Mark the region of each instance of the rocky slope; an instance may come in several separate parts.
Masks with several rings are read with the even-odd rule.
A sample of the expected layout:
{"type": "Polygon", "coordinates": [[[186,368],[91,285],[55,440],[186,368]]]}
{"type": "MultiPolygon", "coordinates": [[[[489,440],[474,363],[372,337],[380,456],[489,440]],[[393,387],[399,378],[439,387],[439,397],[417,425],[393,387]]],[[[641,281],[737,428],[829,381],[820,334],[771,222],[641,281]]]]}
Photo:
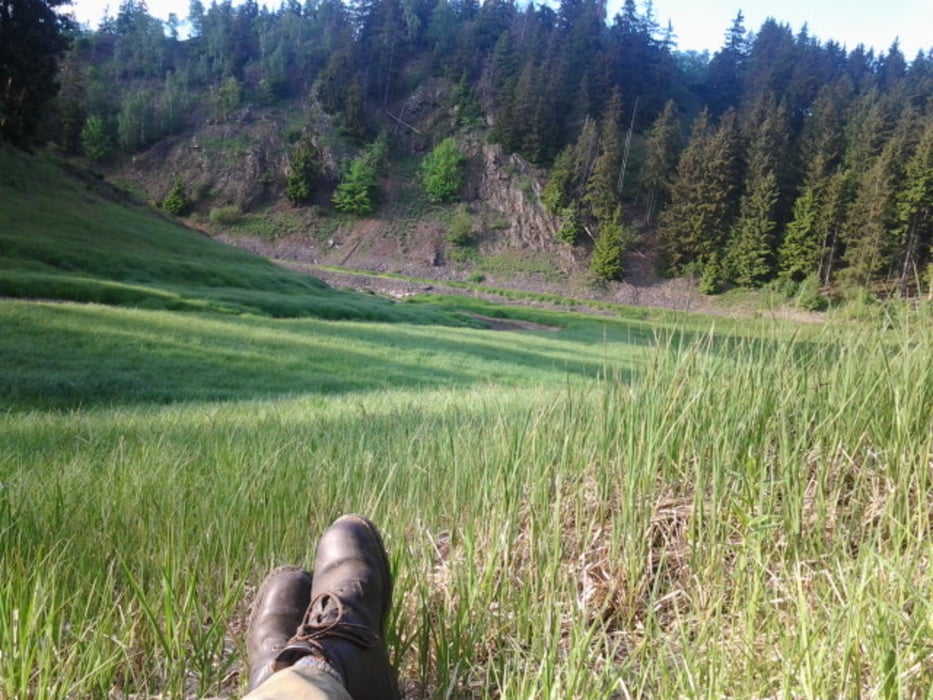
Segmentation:
{"type": "MultiPolygon", "coordinates": [[[[616,301],[620,303],[682,309],[707,309],[711,304],[686,281],[659,280],[655,275],[650,253],[634,252],[626,257],[626,282],[594,289],[587,281],[588,250],[571,248],[555,240],[558,223],[539,201],[545,173],[483,138],[483,129],[457,127],[457,111],[447,106],[448,82],[432,79],[402,102],[385,107],[379,115],[394,144],[387,173],[380,183],[381,205],[371,217],[356,218],[334,213],[328,205],[343,163],[359,149],[339,136],[330,119],[312,99],[270,108],[247,107],[220,121],[207,121],[108,168],[107,176],[156,204],[163,200],[176,180],[182,182],[193,209],[187,222],[213,236],[280,260],[395,273],[434,280],[482,280],[497,286],[616,301]],[[460,205],[442,206],[429,204],[418,181],[418,163],[438,139],[452,132],[468,161],[460,205]],[[294,142],[304,136],[313,138],[324,159],[324,176],[312,206],[294,208],[283,197],[289,154],[294,142]],[[453,216],[468,216],[473,244],[467,249],[459,249],[446,240],[453,216]],[[231,206],[245,215],[222,223],[210,213],[231,206]]],[[[337,281],[338,286],[372,286],[356,277],[337,281]]]]}

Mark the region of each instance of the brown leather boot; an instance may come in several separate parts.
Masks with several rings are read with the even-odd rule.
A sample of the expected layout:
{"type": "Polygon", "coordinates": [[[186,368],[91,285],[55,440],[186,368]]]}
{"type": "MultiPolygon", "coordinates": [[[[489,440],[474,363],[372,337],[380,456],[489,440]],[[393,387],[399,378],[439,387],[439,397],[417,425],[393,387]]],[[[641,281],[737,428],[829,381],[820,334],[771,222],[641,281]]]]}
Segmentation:
{"type": "Polygon", "coordinates": [[[283,668],[308,655],[325,662],[340,675],[349,694],[356,700],[390,700],[399,697],[396,676],[390,664],[384,640],[385,625],[391,602],[392,582],[388,558],[376,526],[369,520],[357,515],[343,515],[325,532],[318,544],[310,605],[296,634],[277,657],[274,667],[283,668]]]}
{"type": "Polygon", "coordinates": [[[247,635],[247,651],[249,663],[249,690],[253,690],[274,673],[273,662],[301,623],[309,602],[312,584],[312,575],[304,569],[294,566],[285,566],[276,569],[264,579],[252,606],[247,635]]]}

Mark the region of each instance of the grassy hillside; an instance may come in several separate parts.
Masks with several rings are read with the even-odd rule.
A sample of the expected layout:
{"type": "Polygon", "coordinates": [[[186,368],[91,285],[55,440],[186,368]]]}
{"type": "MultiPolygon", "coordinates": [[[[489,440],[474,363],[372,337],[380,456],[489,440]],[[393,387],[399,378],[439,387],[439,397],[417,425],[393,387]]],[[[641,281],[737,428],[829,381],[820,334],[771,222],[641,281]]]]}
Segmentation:
{"type": "MultiPolygon", "coordinates": [[[[3,302],[21,318],[54,333],[70,318],[72,343],[50,350],[41,361],[87,363],[74,385],[116,382],[125,370],[120,356],[137,349],[163,399],[200,398],[162,407],[111,394],[106,405],[65,412],[15,411],[0,415],[0,691],[3,697],[235,696],[243,689],[244,622],[254,588],[274,564],[312,562],[314,540],[330,520],[343,511],[367,512],[384,528],[398,585],[388,639],[409,697],[645,697],[925,697],[933,680],[933,574],[928,565],[933,512],[931,339],[928,326],[899,332],[833,331],[805,343],[780,329],[759,340],[695,339],[684,347],[628,340],[624,329],[602,326],[603,342],[564,333],[533,335],[454,329],[244,319],[215,326],[186,314],[3,302]],[[129,332],[115,342],[117,362],[102,362],[92,338],[105,321],[129,332]],[[172,360],[142,339],[162,337],[173,320],[180,328],[164,342],[199,350],[172,360]],[[569,356],[605,369],[600,380],[572,372],[569,356]],[[291,376],[296,396],[262,400],[257,386],[277,393],[291,376]],[[302,358],[330,374],[331,387],[316,387],[302,358]],[[258,364],[275,357],[271,378],[250,370],[250,357],[258,364]],[[214,391],[238,401],[208,401],[214,391]]],[[[3,384],[10,379],[10,357],[3,358],[3,384]]]]}
{"type": "Polygon", "coordinates": [[[603,318],[444,299],[399,305],[334,292],[127,207],[32,160],[36,182],[54,183],[54,197],[26,187],[25,160],[1,172],[3,228],[3,285],[48,299],[43,280],[94,295],[114,286],[118,306],[0,299],[0,647],[0,698],[237,697],[245,688],[245,625],[250,600],[263,576],[278,563],[312,563],[315,538],[342,511],[364,512],[382,526],[397,580],[387,639],[407,697],[600,698],[927,697],[933,684],[933,586],[929,542],[933,532],[933,326],[923,310],[876,325],[805,327],[681,317],[603,318]],[[337,300],[349,311],[373,307],[420,323],[382,323],[275,317],[275,304],[299,304],[308,313],[337,300]],[[456,311],[536,322],[531,331],[503,332],[422,323],[456,311]],[[177,251],[201,252],[183,274],[177,251]],[[126,225],[98,224],[102,210],[126,225]]]}
{"type": "Polygon", "coordinates": [[[79,171],[68,175],[52,162],[0,147],[0,296],[68,300],[155,309],[256,314],[277,317],[312,317],[456,324],[458,320],[427,308],[413,309],[384,300],[335,290],[316,279],[285,270],[257,256],[219,244],[132,200],[107,184],[79,171]]]}

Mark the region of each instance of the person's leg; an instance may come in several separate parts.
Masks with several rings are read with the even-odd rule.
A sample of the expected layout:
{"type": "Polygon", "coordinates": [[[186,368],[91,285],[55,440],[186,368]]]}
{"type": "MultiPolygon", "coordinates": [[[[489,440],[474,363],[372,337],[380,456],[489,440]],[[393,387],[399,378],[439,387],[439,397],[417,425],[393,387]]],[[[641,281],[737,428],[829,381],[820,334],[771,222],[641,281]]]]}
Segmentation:
{"type": "Polygon", "coordinates": [[[348,700],[392,700],[399,697],[396,678],[389,662],[384,639],[385,625],[391,602],[392,582],[388,559],[379,532],[371,521],[356,515],[344,515],[323,534],[318,546],[313,581],[308,573],[291,566],[269,577],[263,585],[251,616],[247,644],[250,661],[250,700],[348,700]],[[302,598],[307,608],[302,617],[296,618],[295,611],[302,598]]]}
{"type": "Polygon", "coordinates": [[[245,696],[242,700],[353,700],[339,679],[333,674],[316,665],[297,664],[274,673],[258,687],[245,696]]]}

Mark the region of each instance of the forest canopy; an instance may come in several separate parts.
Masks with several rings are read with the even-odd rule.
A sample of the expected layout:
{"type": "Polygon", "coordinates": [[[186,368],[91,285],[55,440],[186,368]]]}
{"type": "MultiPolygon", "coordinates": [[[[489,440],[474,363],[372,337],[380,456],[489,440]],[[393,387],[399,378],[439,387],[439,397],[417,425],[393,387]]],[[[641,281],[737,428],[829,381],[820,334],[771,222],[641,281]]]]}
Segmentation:
{"type": "MultiPolygon", "coordinates": [[[[150,15],[143,0],[124,0],[97,30],[77,32],[56,77],[61,86],[53,111],[46,110],[42,136],[65,151],[99,159],[140,150],[203,119],[223,119],[247,105],[271,105],[312,94],[348,137],[364,147],[385,125],[385,109],[431,79],[445,80],[462,129],[473,129],[546,172],[543,202],[561,221],[562,240],[592,244],[605,232],[616,237],[624,221],[626,246],[647,235],[656,239],[662,267],[671,275],[697,275],[709,291],[733,285],[756,286],[773,280],[885,284],[907,294],[928,274],[933,233],[933,50],[906,58],[896,42],[881,53],[818,39],[771,18],[750,32],[739,12],[714,55],[679,52],[672,28],[659,26],[648,3],[642,8],[630,0],[611,18],[600,0],[564,0],[555,6],[506,0],[429,0],[287,1],[273,11],[250,0],[240,4],[191,0],[188,37],[179,37],[179,19],[164,23],[150,15]]],[[[12,113],[6,96],[3,119],[10,123],[12,113]]],[[[46,75],[41,82],[52,87],[57,79],[46,75]]],[[[436,133],[436,143],[456,134],[436,133]]]]}

